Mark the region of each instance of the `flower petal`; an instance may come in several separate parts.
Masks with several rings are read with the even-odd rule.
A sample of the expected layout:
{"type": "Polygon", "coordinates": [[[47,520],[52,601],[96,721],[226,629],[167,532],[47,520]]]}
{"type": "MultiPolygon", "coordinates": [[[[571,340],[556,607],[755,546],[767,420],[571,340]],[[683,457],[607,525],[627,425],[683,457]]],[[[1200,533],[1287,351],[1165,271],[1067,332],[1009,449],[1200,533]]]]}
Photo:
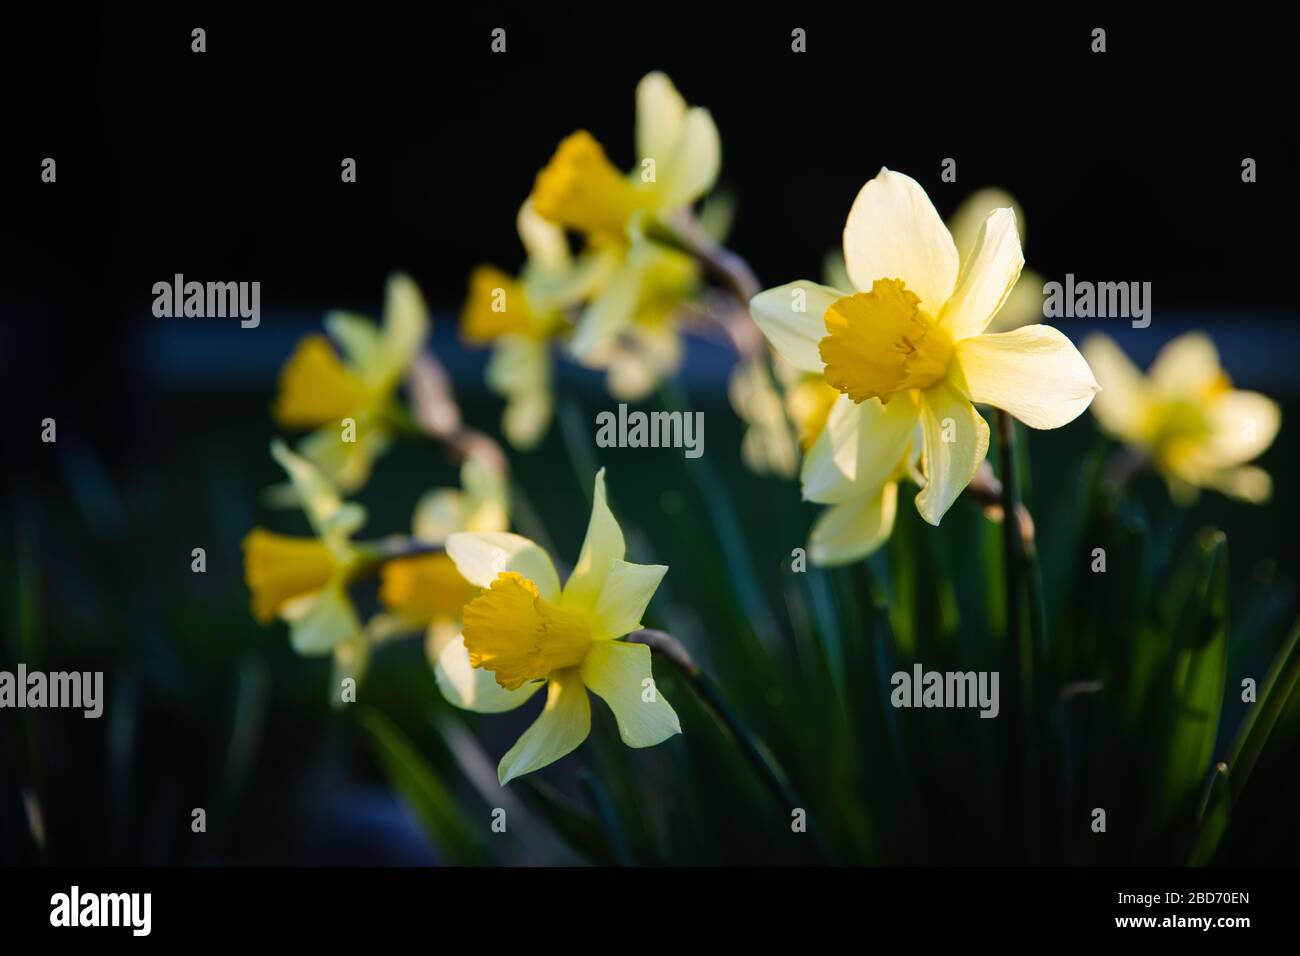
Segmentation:
{"type": "Polygon", "coordinates": [[[624,560],[625,546],[622,532],[607,503],[605,484],[605,471],[602,467],[596,476],[593,493],[593,505],[585,540],[578,561],[563,590],[563,601],[594,609],[604,588],[606,579],[615,563],[624,560]]]}
{"type": "Polygon", "coordinates": [[[289,624],[291,645],[298,654],[315,655],[328,653],[341,644],[361,633],[361,627],[345,590],[340,586],[330,586],[315,594],[289,602],[282,608],[281,615],[289,624]]]}
{"type": "Polygon", "coordinates": [[[1273,400],[1259,393],[1248,391],[1233,390],[1226,393],[1213,402],[1209,411],[1209,418],[1212,432],[1203,452],[1205,458],[1220,467],[1237,465],[1248,461],[1263,453],[1272,443],[1280,427],[1280,408],[1273,400]]]}
{"type": "Polygon", "coordinates": [[[549,272],[556,272],[564,269],[570,264],[571,254],[563,228],[538,214],[531,201],[526,199],[517,215],[517,230],[530,262],[549,272]]]}
{"type": "Polygon", "coordinates": [[[321,537],[346,537],[358,530],[365,520],[365,511],[359,504],[344,503],[333,485],[317,466],[307,459],[291,451],[281,439],[274,439],[271,444],[271,454],[288,475],[300,502],[312,526],[321,537]]]}
{"type": "Polygon", "coordinates": [[[721,149],[719,133],[709,112],[699,106],[688,110],[683,118],[673,145],[665,158],[657,163],[656,177],[661,208],[668,210],[692,204],[712,188],[717,179],[721,162],[721,149]]]}
{"type": "Polygon", "coordinates": [[[1224,378],[1217,351],[1211,339],[1202,332],[1190,332],[1173,339],[1162,348],[1148,371],[1148,375],[1156,390],[1165,398],[1178,399],[1201,396],[1216,389],[1224,378]]]}
{"type": "Polygon", "coordinates": [[[379,367],[367,378],[381,382],[392,388],[401,379],[423,346],[429,330],[428,310],[419,288],[409,276],[397,274],[390,277],[387,287],[381,343],[381,355],[379,367]]]}
{"type": "Polygon", "coordinates": [[[464,579],[477,587],[490,587],[502,572],[516,572],[534,583],[543,599],[553,601],[560,592],[559,579],[550,558],[543,549],[528,539],[512,533],[498,532],[458,532],[449,536],[446,542],[446,550],[464,579]]]}
{"type": "Polygon", "coordinates": [[[989,444],[989,427],[969,400],[949,384],[945,382],[926,390],[921,401],[921,420],[923,435],[924,468],[927,484],[916,497],[917,510],[928,523],[936,525],[971,480],[986,456],[989,444]]]}
{"type": "Polygon", "coordinates": [[[668,155],[679,134],[687,109],[685,101],[666,74],[655,70],[643,77],[636,87],[636,144],[638,152],[638,159],[655,158],[657,164],[663,162],[668,155]]]}
{"type": "Polygon", "coordinates": [[[959,269],[959,258],[952,238],[923,188],[908,176],[882,168],[879,174],[861,189],[850,211],[843,235],[844,256],[848,273],[858,290],[870,290],[877,279],[900,279],[921,299],[921,307],[932,316],[937,316],[954,289],[959,269]]]}
{"type": "Polygon", "coordinates": [[[1092,334],[1082,342],[1082,354],[1093,372],[1101,390],[1094,398],[1092,410],[1104,430],[1115,436],[1131,442],[1143,441],[1143,423],[1149,403],[1149,388],[1140,371],[1111,338],[1101,334],[1092,334]]]}
{"type": "Polygon", "coordinates": [[[1008,208],[995,210],[984,222],[973,250],[964,265],[951,296],[943,308],[940,317],[955,342],[981,334],[986,329],[1008,298],[1020,275],[1024,262],[1014,212],[1008,208]]]}
{"type": "Polygon", "coordinates": [[[836,505],[825,511],[814,524],[809,541],[809,557],[814,564],[820,566],[835,566],[852,563],[871,554],[887,541],[893,527],[896,514],[898,483],[891,480],[885,484],[878,494],[867,496],[836,505]]]}
{"type": "Polygon", "coordinates": [[[824,319],[826,311],[843,295],[835,289],[803,280],[762,291],[750,301],[751,314],[773,348],[780,356],[800,370],[821,374],[824,366],[819,350],[819,344],[828,334],[824,319]]]}
{"type": "Polygon", "coordinates": [[[1058,428],[1072,421],[1088,407],[1099,388],[1087,363],[1071,341],[1057,329],[1043,325],[1030,325],[1010,332],[979,335],[958,341],[954,350],[953,382],[971,401],[1006,410],[1030,427],[1041,429],[1058,428]]]}
{"type": "Polygon", "coordinates": [[[547,684],[547,700],[543,711],[501,760],[498,769],[499,781],[503,786],[515,778],[547,766],[576,749],[590,733],[590,704],[588,695],[576,668],[554,672],[547,684]]]}
{"type": "Polygon", "coordinates": [[[653,683],[650,649],[642,644],[630,644],[618,641],[593,643],[581,668],[582,682],[605,701],[615,715],[622,741],[630,747],[639,748],[655,745],[682,731],[678,716],[653,683]]]}
{"type": "Polygon", "coordinates": [[[636,254],[635,247],[612,273],[604,287],[583,310],[568,346],[569,352],[581,363],[600,366],[605,360],[616,339],[632,322],[640,296],[643,278],[643,257],[636,254]]]}
{"type": "Polygon", "coordinates": [[[807,500],[828,504],[838,504],[874,495],[896,470],[913,435],[918,418],[918,410],[910,394],[896,395],[887,405],[874,398],[857,404],[843,394],[832,407],[825,426],[806,457],[801,471],[802,495],[807,500]]]}
{"type": "Polygon", "coordinates": [[[597,640],[619,638],[641,627],[641,616],[668,569],[665,565],[643,565],[616,560],[609,571],[596,603],[594,615],[596,624],[592,637],[597,640]]]}
{"type": "Polygon", "coordinates": [[[491,670],[471,667],[463,636],[459,634],[441,649],[433,663],[435,678],[444,699],[458,708],[480,713],[499,713],[515,709],[531,698],[544,685],[542,681],[527,682],[515,691],[506,690],[498,684],[491,670]]]}

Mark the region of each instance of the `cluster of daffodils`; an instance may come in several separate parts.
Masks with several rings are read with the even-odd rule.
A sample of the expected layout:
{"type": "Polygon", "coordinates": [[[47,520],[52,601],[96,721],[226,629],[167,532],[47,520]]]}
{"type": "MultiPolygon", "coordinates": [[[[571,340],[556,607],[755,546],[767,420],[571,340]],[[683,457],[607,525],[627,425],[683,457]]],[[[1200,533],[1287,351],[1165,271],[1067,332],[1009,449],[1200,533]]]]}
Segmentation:
{"type": "MultiPolygon", "coordinates": [[[[464,452],[459,487],[432,489],[417,501],[410,533],[372,541],[355,540],[367,518],[363,506],[345,499],[365,485],[377,456],[411,419],[396,399],[425,343],[429,322],[422,298],[413,281],[400,275],[389,282],[383,327],[350,315],[332,314],[325,321],[330,337],[310,335],[299,344],[282,372],[274,416],[282,426],[316,429],[293,450],[277,438],[270,451],[289,479],[273,498],[300,507],[313,534],[293,537],[257,527],[244,538],[245,572],[255,619],[264,625],[282,619],[297,653],[333,657],[332,702],[352,702],[375,647],[397,638],[422,634],[428,662],[443,698],[459,708],[486,714],[516,709],[547,685],[546,704],[537,720],[500,762],[501,784],[557,760],[579,746],[591,727],[588,690],[605,700],[615,715],[621,737],[630,747],[652,746],[681,731],[676,715],[654,686],[648,646],[620,640],[641,627],[640,618],[668,568],[627,563],[621,530],[607,505],[603,471],[597,475],[589,531],[576,567],[563,588],[548,555],[526,538],[510,533],[508,484],[499,453],[464,452]],[[363,621],[356,596],[367,579],[378,578],[373,614],[363,621]]],[[[521,385],[505,369],[547,368],[537,357],[560,305],[589,280],[589,264],[571,262],[562,232],[525,206],[518,221],[531,258],[520,280],[488,274],[475,281],[498,284],[513,301],[512,312],[466,312],[465,331],[478,341],[500,339],[494,367],[512,389],[521,385]]],[[[540,390],[519,389],[507,413],[507,432],[529,429],[540,390]]]]}
{"type": "Polygon", "coordinates": [[[681,320],[700,298],[702,273],[695,258],[661,239],[715,185],[720,165],[720,141],[708,111],[688,106],[666,75],[651,72],[636,89],[636,167],[626,174],[617,169],[591,134],[581,129],[565,138],[540,174],[517,219],[518,232],[528,258],[517,278],[489,265],[473,272],[461,320],[462,335],[469,343],[493,346],[487,384],[507,401],[502,426],[506,439],[516,448],[529,449],[543,437],[553,412],[551,357],[554,345],[579,364],[606,372],[609,393],[620,400],[634,401],[646,396],[681,364],[681,320]]]}
{"type": "Polygon", "coordinates": [[[860,191],[848,216],[842,243],[848,290],[802,281],[764,291],[751,301],[752,315],[780,357],[811,379],[804,387],[807,410],[801,431],[808,447],[800,475],[805,499],[832,506],[820,516],[811,533],[809,555],[815,563],[826,565],[855,561],[879,547],[889,536],[896,513],[899,485],[904,479],[918,486],[915,507],[926,521],[936,526],[987,457],[990,429],[975,404],[1003,409],[1033,428],[1059,428],[1086,410],[1099,388],[1084,358],[1061,332],[1045,325],[1029,325],[1002,332],[987,331],[1012,294],[1024,263],[1013,209],[996,208],[984,220],[964,256],[922,188],[910,177],[884,169],[860,191]]]}

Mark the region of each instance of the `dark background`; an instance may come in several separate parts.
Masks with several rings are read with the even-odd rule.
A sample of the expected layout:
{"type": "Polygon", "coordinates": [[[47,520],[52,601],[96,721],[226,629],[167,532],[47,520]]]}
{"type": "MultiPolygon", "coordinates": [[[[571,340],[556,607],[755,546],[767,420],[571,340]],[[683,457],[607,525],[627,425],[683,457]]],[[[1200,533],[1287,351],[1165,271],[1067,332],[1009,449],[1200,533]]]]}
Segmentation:
{"type": "MultiPolygon", "coordinates": [[[[1100,323],[1142,364],[1173,334],[1195,326],[1211,330],[1236,381],[1284,403],[1283,433],[1263,461],[1278,483],[1275,503],[1256,510],[1208,495],[1189,516],[1157,503],[1159,532],[1172,540],[1207,522],[1229,527],[1233,542],[1234,671],[1262,672],[1296,609],[1299,462],[1290,444],[1300,393],[1294,278],[1298,208],[1293,88],[1295,28],[1227,13],[1160,18],[1060,16],[800,4],[776,15],[741,6],[575,5],[419,11],[373,4],[337,12],[7,12],[0,40],[4,109],[0,156],[0,390],[3,394],[4,663],[25,657],[22,634],[39,636],[44,667],[106,668],[113,710],[102,721],[44,720],[52,842],[62,862],[427,861],[351,732],[324,707],[328,665],[294,657],[280,629],[259,629],[248,616],[238,541],[259,520],[258,490],[280,477],[266,456],[275,375],[297,339],[333,307],[379,315],[385,276],[398,268],[415,276],[435,313],[434,347],[450,366],[470,421],[494,432],[501,404],[482,389],[482,356],[457,345],[453,320],[474,264],[520,265],[513,216],[560,138],[587,126],[622,168],[633,164],[634,84],[648,69],[666,70],[689,102],[710,108],[723,136],[723,183],[739,200],[730,242],[767,285],[818,275],[857,191],[883,164],[916,177],[946,217],[974,190],[992,184],[1013,192],[1027,213],[1027,263],[1046,278],[1153,282],[1152,328],[1100,323]],[[241,331],[236,320],[153,319],[151,286],[179,272],[200,280],[261,281],[262,327],[241,331]],[[196,804],[210,807],[215,838],[199,851],[166,828],[196,804]],[[189,574],[189,548],[206,543],[210,574],[189,574]],[[45,416],[58,420],[58,448],[37,440],[45,416]],[[489,53],[489,31],[507,28],[508,53],[489,53]],[[1090,53],[1092,26],[1108,29],[1108,53],[1090,53]],[[339,182],[342,157],[358,160],[358,184],[339,182]],[[790,53],[792,27],[808,30],[808,53],[790,53]],[[58,183],[40,183],[42,157],[58,160],[58,183]],[[192,27],[207,29],[207,53],[190,53],[192,27]],[[1259,182],[1241,183],[1241,160],[1257,159],[1259,182]],[[944,157],[957,159],[957,183],[939,181],[944,157]]],[[[714,410],[707,439],[743,515],[758,569],[768,579],[811,518],[792,484],[751,477],[736,462],[740,429],[722,401],[726,354],[697,345],[684,374],[695,401],[714,410]]],[[[636,515],[670,565],[701,550],[671,518],[689,484],[678,460],[649,466],[612,453],[609,467],[625,477],[622,503],[649,501],[636,515]]],[[[431,450],[400,449],[382,463],[366,493],[375,535],[405,528],[416,492],[455,476],[431,450]]],[[[568,511],[559,552],[575,554],[586,513],[557,426],[540,451],[515,463],[540,512],[568,511]]],[[[1034,483],[1046,502],[1076,477],[1077,441],[1091,426],[1032,437],[1034,483]]],[[[432,691],[417,647],[375,663],[396,707],[426,707],[432,691]]],[[[23,814],[10,788],[0,788],[0,863],[25,859],[23,814]]],[[[560,392],[609,404],[597,376],[568,368],[560,392]]],[[[22,761],[13,722],[0,721],[0,780],[22,761]]],[[[519,730],[482,723],[485,749],[500,754],[519,730]]],[[[1272,839],[1264,824],[1235,859],[1258,860],[1272,839]]],[[[1043,514],[1045,551],[1052,547],[1052,516],[1043,514]]]]}
{"type": "Polygon", "coordinates": [[[513,269],[521,259],[512,217],[556,143],[575,128],[588,126],[623,168],[632,165],[633,86],[650,68],[667,70],[689,101],[712,109],[724,144],[722,181],[739,199],[732,243],[768,285],[817,274],[859,186],[884,164],[919,178],[945,216],[974,189],[994,183],[1013,192],[1028,213],[1028,263],[1046,276],[1153,282],[1157,316],[1219,310],[1226,318],[1294,311],[1294,237],[1299,216],[1292,112],[1294,28],[1218,11],[1211,19],[954,14],[920,9],[902,16],[804,4],[776,15],[750,8],[651,4],[424,11],[368,4],[339,16],[205,11],[16,16],[0,39],[5,80],[4,212],[0,225],[5,371],[23,413],[86,409],[85,396],[114,396],[95,404],[96,426],[128,427],[152,400],[122,376],[156,282],[173,274],[261,281],[264,315],[311,314],[339,306],[372,311],[386,273],[403,268],[418,280],[436,309],[457,306],[470,268],[485,260],[513,269]],[[499,24],[509,31],[506,55],[489,53],[489,32],[499,24]],[[40,161],[47,154],[58,161],[58,184],[40,183],[40,161]],[[1246,155],[1258,160],[1259,183],[1243,185],[1239,166],[1246,155]],[[790,28],[808,30],[808,54],[790,53],[790,28]],[[1090,53],[1090,29],[1108,28],[1108,53],[1090,53]],[[343,156],[358,160],[359,183],[339,182],[343,156]],[[190,28],[207,29],[208,53],[190,53],[190,28]],[[958,160],[957,184],[938,179],[943,157],[958,160]]]}

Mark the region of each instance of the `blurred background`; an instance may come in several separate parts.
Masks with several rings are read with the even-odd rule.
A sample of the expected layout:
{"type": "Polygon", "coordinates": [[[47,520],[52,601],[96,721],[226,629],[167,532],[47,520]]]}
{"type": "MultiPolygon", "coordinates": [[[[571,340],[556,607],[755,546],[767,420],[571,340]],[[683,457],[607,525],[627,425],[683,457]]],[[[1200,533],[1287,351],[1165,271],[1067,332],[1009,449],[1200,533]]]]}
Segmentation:
{"type": "MultiPolygon", "coordinates": [[[[1154,552],[1175,553],[1204,525],[1229,534],[1229,678],[1220,745],[1241,719],[1235,675],[1263,675],[1297,613],[1300,381],[1294,259],[1300,209],[1289,71],[1296,31],[1220,13],[1209,23],[887,14],[805,5],[783,14],[654,6],[618,13],[525,5],[417,15],[397,7],[283,19],[219,12],[12,17],[0,41],[6,104],[0,166],[0,369],[6,413],[0,537],[0,665],[105,671],[109,707],[97,722],[66,711],[0,712],[0,863],[420,863],[484,858],[399,802],[372,739],[400,733],[439,776],[434,790],[479,827],[495,803],[491,768],[532,714],[496,719],[454,714],[438,698],[417,642],[384,650],[363,688],[364,720],[327,707],[328,661],[295,657],[280,626],[263,630],[249,616],[239,543],[254,523],[297,532],[296,515],[265,512],[258,494],[280,477],[267,454],[276,374],[298,339],[334,307],[379,317],[385,276],[398,269],[416,278],[434,313],[433,349],[448,366],[469,422],[496,435],[501,403],[483,387],[484,354],[459,343],[454,320],[474,265],[520,266],[514,214],[557,142],[575,128],[589,128],[621,168],[633,165],[633,88],[647,70],[666,70],[689,102],[709,107],[723,136],[722,184],[737,200],[730,243],[767,286],[819,275],[858,188],[884,164],[919,179],[945,218],[975,189],[1001,186],[1025,209],[1027,264],[1048,280],[1150,281],[1154,321],[1142,331],[1119,319],[1057,323],[1072,337],[1105,330],[1143,367],[1172,336],[1197,327],[1212,335],[1236,386],[1265,392],[1283,404],[1283,431],[1260,463],[1274,475],[1274,501],[1257,509],[1207,494],[1187,513],[1173,508],[1154,479],[1138,487],[1154,552]],[[154,319],[151,286],[179,272],[200,280],[261,281],[262,326],[243,331],[236,320],[154,319]],[[208,811],[205,839],[188,829],[193,807],[208,811]],[[507,28],[507,54],[489,52],[490,30],[507,28]],[[1108,29],[1106,54],[1089,52],[1092,27],[1108,29]],[[807,29],[808,53],[790,53],[791,28],[807,29]],[[358,183],[339,182],[342,158],[357,159],[358,183]],[[57,159],[57,184],[39,182],[43,157],[57,159]],[[38,441],[45,417],[58,421],[57,445],[38,441]],[[194,26],[207,29],[207,53],[189,52],[194,26]],[[207,549],[207,573],[190,573],[192,548],[207,549]],[[1241,183],[1242,158],[1258,161],[1258,183],[1241,183]],[[940,181],[941,161],[956,159],[957,182],[940,181]]],[[[753,476],[739,462],[740,425],[725,401],[730,352],[695,342],[678,382],[683,400],[707,413],[705,462],[592,447],[594,412],[612,406],[599,375],[561,364],[558,419],[539,450],[511,458],[523,498],[562,556],[578,552],[595,468],[603,463],[634,557],[672,567],[656,611],[724,686],[747,685],[735,706],[786,759],[797,782],[865,805],[829,828],[884,858],[939,862],[1001,859],[998,824],[974,847],[940,839],[945,827],[977,829],[988,787],[967,811],[936,803],[892,837],[881,832],[910,791],[882,771],[865,794],[796,766],[826,743],[815,728],[789,729],[810,687],[806,622],[834,606],[851,648],[855,571],[792,585],[788,560],[815,515],[792,482],[753,476]],[[770,670],[741,670],[753,646],[769,648],[770,670]],[[688,516],[711,514],[713,539],[688,516]]],[[[533,820],[491,857],[504,862],[798,860],[802,851],[752,837],[764,795],[709,787],[699,779],[738,760],[700,708],[665,674],[688,734],[648,753],[623,751],[607,718],[582,752],[512,799],[533,820]],[[559,839],[562,800],[599,819],[604,798],[619,804],[623,827],[559,839]],[[638,791],[603,795],[594,780],[652,780],[638,791]]],[[[1027,441],[1050,607],[1064,614],[1082,467],[1102,446],[1091,417],[1027,441]]],[[[406,531],[419,493],[456,482],[456,469],[432,448],[403,444],[381,461],[365,494],[368,536],[406,531]]],[[[989,533],[970,506],[925,538],[909,508],[899,535],[943,557],[966,634],[986,619],[977,586],[962,583],[989,533]]],[[[1221,852],[1231,862],[1296,860],[1298,832],[1278,838],[1281,803],[1262,803],[1221,852]]],[[[1260,765],[1262,792],[1294,793],[1295,770],[1260,765]]]]}

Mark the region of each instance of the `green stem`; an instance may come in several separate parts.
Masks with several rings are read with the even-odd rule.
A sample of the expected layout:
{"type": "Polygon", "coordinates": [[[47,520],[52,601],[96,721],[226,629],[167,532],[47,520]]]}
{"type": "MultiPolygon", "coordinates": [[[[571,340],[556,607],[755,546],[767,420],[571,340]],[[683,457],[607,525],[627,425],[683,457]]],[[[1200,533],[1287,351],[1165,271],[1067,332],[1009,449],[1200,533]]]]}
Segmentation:
{"type": "MultiPolygon", "coordinates": [[[[643,629],[628,636],[627,642],[646,644],[655,654],[668,661],[689,684],[714,717],[736,744],[758,779],[777,803],[788,810],[807,809],[790,784],[785,773],[769,754],[744,727],[727,704],[718,687],[700,668],[681,644],[669,633],[651,629],[643,629]]],[[[809,821],[807,831],[821,859],[831,858],[809,821]]]]}
{"type": "Polygon", "coordinates": [[[1015,839],[1020,840],[1025,829],[1018,825],[1025,817],[1026,762],[1022,747],[1024,742],[1023,691],[1025,672],[1021,625],[1021,583],[1023,559],[1021,530],[1018,518],[1020,506],[1014,443],[1015,433],[1013,420],[1007,412],[999,410],[997,416],[999,442],[1003,519],[1002,523],[1004,558],[1004,611],[1007,646],[1012,662],[1009,701],[1011,705],[1009,717],[1012,773],[1009,808],[1015,839]]]}

